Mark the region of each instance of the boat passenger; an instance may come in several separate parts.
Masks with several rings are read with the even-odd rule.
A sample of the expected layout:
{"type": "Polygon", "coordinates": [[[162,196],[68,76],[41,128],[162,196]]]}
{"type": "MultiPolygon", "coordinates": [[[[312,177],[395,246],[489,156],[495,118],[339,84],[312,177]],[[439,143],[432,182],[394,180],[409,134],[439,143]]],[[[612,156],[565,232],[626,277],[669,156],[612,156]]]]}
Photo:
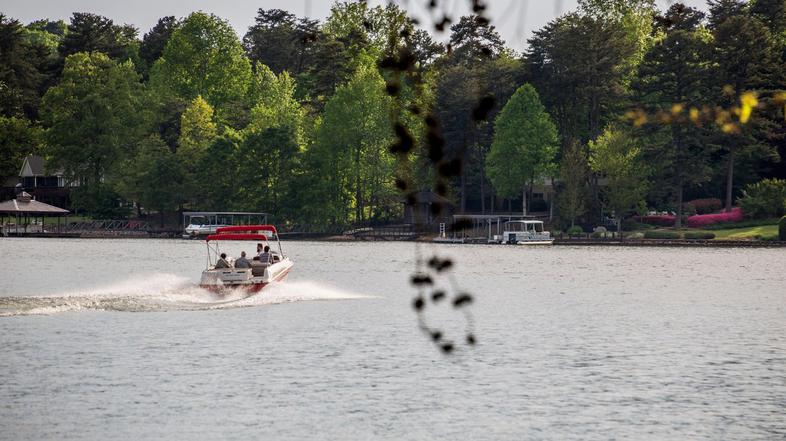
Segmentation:
{"type": "Polygon", "coordinates": [[[250,262],[246,257],[246,252],[242,251],[240,257],[236,260],[234,264],[235,268],[251,268],[251,264],[250,262]]]}
{"type": "Polygon", "coordinates": [[[269,265],[272,261],[272,255],[270,252],[270,247],[265,245],[262,251],[259,255],[259,259],[258,259],[262,264],[269,265]]]}
{"type": "Polygon", "coordinates": [[[230,268],[230,266],[227,260],[226,259],[226,255],[225,253],[221,253],[220,258],[216,263],[214,268],[218,269],[223,268],[230,268]]]}

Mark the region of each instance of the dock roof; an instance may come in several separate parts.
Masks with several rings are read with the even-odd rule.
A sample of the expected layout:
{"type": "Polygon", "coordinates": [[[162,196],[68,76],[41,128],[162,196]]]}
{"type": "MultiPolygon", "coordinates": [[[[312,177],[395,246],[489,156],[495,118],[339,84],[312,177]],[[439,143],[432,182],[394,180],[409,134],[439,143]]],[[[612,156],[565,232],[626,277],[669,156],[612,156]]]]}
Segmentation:
{"type": "Polygon", "coordinates": [[[0,213],[5,214],[40,214],[59,215],[69,213],[69,211],[58,207],[34,200],[31,195],[23,191],[16,199],[0,202],[0,213]]]}

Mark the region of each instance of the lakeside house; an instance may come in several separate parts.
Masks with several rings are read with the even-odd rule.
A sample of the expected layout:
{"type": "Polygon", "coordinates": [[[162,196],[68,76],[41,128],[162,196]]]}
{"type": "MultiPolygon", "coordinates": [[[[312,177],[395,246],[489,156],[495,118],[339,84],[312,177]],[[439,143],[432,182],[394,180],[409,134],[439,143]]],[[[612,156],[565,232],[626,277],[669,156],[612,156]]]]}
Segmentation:
{"type": "Polygon", "coordinates": [[[15,198],[17,185],[21,184],[23,189],[38,201],[60,207],[70,207],[71,200],[70,195],[73,184],[68,182],[63,171],[47,167],[46,161],[41,155],[27,155],[22,162],[18,176],[7,177],[3,182],[3,186],[0,190],[0,200],[15,198]]]}

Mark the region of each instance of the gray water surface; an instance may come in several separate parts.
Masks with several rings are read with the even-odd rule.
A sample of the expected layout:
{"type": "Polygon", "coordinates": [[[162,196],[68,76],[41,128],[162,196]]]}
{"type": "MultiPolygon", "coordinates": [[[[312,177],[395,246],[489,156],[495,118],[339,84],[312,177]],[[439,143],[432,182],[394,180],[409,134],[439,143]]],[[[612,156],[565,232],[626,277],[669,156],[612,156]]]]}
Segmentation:
{"type": "MultiPolygon", "coordinates": [[[[606,439],[786,440],[786,254],[783,250],[462,246],[423,247],[422,251],[454,258],[457,287],[474,295],[468,318],[449,307],[426,309],[426,319],[459,343],[455,355],[445,356],[419,331],[408,280],[414,266],[414,243],[284,243],[296,265],[288,281],[252,298],[218,298],[194,286],[205,263],[204,244],[196,241],[0,239],[0,439],[102,439],[402,439],[521,440],[606,439]],[[460,343],[466,327],[473,323],[478,342],[474,349],[460,343]]],[[[233,244],[230,255],[250,246],[233,244]]]]}

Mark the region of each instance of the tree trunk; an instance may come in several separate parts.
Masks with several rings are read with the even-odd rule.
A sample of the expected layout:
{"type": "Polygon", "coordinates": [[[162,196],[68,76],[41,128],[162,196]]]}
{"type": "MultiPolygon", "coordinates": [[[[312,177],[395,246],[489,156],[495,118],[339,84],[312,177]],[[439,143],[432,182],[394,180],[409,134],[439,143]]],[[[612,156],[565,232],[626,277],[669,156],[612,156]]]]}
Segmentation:
{"type": "Polygon", "coordinates": [[[677,207],[675,224],[675,228],[681,228],[682,226],[683,201],[683,184],[682,179],[679,180],[677,191],[677,207]]]}
{"type": "Polygon", "coordinates": [[[735,147],[731,145],[729,152],[727,171],[726,184],[726,190],[725,211],[730,212],[732,209],[733,183],[734,164],[735,158],[735,147]]]}
{"type": "Polygon", "coordinates": [[[522,205],[523,215],[526,216],[527,214],[527,188],[525,185],[522,190],[522,205]]]}
{"type": "Polygon", "coordinates": [[[617,233],[620,241],[624,240],[623,239],[623,233],[621,223],[622,225],[622,216],[618,216],[617,219],[617,233]]]}
{"type": "Polygon", "coordinates": [[[462,170],[460,181],[461,192],[460,205],[460,210],[462,214],[466,212],[466,171],[462,170]]]}
{"type": "Polygon", "coordinates": [[[485,190],[484,179],[485,181],[483,168],[481,166],[480,175],[480,191],[481,209],[481,213],[485,215],[486,209],[485,190]]]}

